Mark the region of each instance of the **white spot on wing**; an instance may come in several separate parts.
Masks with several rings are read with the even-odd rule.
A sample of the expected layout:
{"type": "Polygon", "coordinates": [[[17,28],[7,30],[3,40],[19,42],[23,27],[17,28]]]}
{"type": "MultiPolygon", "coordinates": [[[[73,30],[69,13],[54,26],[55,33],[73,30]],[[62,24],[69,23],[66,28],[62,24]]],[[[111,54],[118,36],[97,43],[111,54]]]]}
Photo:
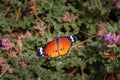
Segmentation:
{"type": "Polygon", "coordinates": [[[74,41],[74,39],[71,35],[70,38],[73,43],[74,41]]]}
{"type": "Polygon", "coordinates": [[[44,49],[42,46],[39,50],[40,54],[40,55],[44,57],[45,56],[44,49]]]}
{"type": "Polygon", "coordinates": [[[40,54],[43,55],[43,48],[41,46],[40,50],[40,54]]]}

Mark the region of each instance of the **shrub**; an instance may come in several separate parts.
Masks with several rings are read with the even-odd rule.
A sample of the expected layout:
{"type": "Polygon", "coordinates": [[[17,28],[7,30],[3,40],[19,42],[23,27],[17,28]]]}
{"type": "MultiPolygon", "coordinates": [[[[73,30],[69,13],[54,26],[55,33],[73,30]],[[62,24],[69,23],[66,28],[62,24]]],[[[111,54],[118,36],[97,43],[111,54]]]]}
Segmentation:
{"type": "Polygon", "coordinates": [[[1,72],[0,76],[1,80],[103,80],[101,79],[108,80],[119,80],[120,64],[119,60],[120,54],[120,16],[120,8],[119,1],[111,0],[88,0],[90,1],[82,0],[44,0],[16,0],[2,0],[0,6],[1,7],[0,12],[0,38],[1,42],[0,59],[0,64],[1,72]],[[60,56],[56,58],[36,57],[35,53],[38,48],[45,44],[50,40],[54,39],[56,37],[65,36],[69,35],[73,35],[77,38],[77,42],[72,46],[69,54],[65,56],[60,56]]]}

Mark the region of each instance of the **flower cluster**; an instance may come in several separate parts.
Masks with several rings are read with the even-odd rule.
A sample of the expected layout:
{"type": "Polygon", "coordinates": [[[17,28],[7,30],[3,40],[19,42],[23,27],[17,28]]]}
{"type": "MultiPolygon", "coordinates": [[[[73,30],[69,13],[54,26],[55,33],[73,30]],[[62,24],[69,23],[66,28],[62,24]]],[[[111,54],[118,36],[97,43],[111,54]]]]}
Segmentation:
{"type": "Polygon", "coordinates": [[[107,41],[111,41],[117,43],[120,38],[120,35],[115,36],[117,35],[112,35],[112,32],[108,33],[105,37],[106,42],[107,41]]]}
{"type": "Polygon", "coordinates": [[[117,45],[119,44],[115,44],[119,42],[120,36],[120,35],[116,35],[111,33],[113,32],[108,32],[110,33],[106,34],[105,39],[107,42],[106,46],[107,48],[104,55],[106,56],[104,57],[111,59],[112,60],[116,60],[117,59],[117,55],[115,51],[117,49],[117,45]],[[112,41],[112,45],[111,43],[112,41]]]}
{"type": "Polygon", "coordinates": [[[14,47],[14,44],[10,42],[11,41],[7,38],[3,38],[1,42],[2,46],[2,50],[8,50],[10,48],[14,47]]]}
{"type": "Polygon", "coordinates": [[[120,8],[120,1],[118,2],[116,2],[116,7],[119,8],[120,8]]]}
{"type": "Polygon", "coordinates": [[[2,48],[3,50],[7,50],[8,45],[9,47],[10,42],[8,38],[3,38],[2,41],[2,48]]]}

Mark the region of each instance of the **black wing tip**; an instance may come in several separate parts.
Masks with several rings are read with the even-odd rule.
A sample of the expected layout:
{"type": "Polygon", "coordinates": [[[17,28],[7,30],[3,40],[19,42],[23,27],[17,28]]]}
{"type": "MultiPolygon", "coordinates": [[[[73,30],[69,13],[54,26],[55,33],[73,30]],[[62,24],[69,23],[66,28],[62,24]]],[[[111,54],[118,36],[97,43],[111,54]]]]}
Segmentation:
{"type": "Polygon", "coordinates": [[[73,42],[74,44],[77,40],[77,38],[76,37],[71,35],[71,36],[68,37],[72,37],[74,41],[73,42]]]}
{"type": "Polygon", "coordinates": [[[43,47],[41,48],[36,51],[36,56],[39,57],[41,56],[44,57],[46,56],[44,52],[40,50],[44,48],[43,47]]]}
{"type": "Polygon", "coordinates": [[[39,56],[37,57],[42,56],[40,53],[40,52],[39,48],[36,52],[36,56],[39,56]]]}

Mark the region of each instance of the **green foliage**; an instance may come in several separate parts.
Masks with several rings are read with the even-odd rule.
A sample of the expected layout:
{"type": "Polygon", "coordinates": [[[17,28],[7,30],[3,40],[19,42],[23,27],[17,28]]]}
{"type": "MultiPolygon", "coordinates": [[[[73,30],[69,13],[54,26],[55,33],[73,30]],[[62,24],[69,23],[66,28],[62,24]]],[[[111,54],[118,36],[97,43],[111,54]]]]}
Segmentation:
{"type": "Polygon", "coordinates": [[[117,35],[120,35],[120,13],[119,8],[114,4],[117,2],[110,0],[73,0],[35,0],[37,1],[31,0],[2,0],[0,6],[0,39],[1,43],[0,52],[0,68],[1,72],[0,76],[0,80],[57,80],[102,80],[103,78],[106,80],[108,75],[111,74],[114,78],[118,79],[119,77],[117,73],[119,72],[120,64],[119,60],[120,58],[120,41],[116,43],[109,43],[105,41],[105,34],[112,32],[117,35]],[[73,35],[78,38],[76,44],[75,42],[75,47],[71,48],[70,52],[68,55],[55,58],[51,59],[52,58],[41,57],[37,58],[35,54],[37,49],[39,49],[42,45],[47,43],[49,39],[53,39],[56,37],[63,36],[67,36],[69,35],[73,35]],[[7,38],[10,40],[6,50],[3,50],[2,41],[3,38],[7,38]],[[113,46],[113,44],[117,46],[111,49],[106,46],[113,46]],[[97,35],[100,31],[101,32],[100,36],[97,35]],[[97,28],[102,26],[102,29],[97,28]],[[91,37],[96,34],[97,36],[91,37]],[[3,65],[10,65],[6,66],[3,65]]]}

